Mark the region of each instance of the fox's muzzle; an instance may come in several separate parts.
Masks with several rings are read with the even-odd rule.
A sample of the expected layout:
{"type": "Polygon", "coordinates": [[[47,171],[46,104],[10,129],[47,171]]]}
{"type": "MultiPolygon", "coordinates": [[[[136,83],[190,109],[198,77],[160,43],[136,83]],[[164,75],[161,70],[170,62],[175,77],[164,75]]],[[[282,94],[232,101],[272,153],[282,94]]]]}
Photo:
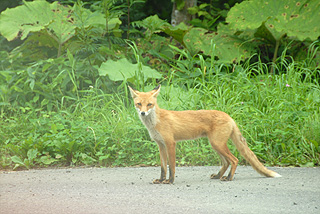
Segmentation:
{"type": "Polygon", "coordinates": [[[138,108],[136,108],[139,115],[143,116],[147,116],[155,109],[153,108],[152,108],[146,111],[142,111],[138,108]]]}

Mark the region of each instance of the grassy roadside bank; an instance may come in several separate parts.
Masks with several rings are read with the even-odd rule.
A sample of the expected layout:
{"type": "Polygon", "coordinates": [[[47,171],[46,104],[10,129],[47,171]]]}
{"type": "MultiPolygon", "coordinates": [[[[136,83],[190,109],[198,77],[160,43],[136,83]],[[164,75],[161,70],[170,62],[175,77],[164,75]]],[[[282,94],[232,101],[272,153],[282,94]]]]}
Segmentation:
{"type": "MultiPolygon", "coordinates": [[[[204,77],[195,78],[187,82],[177,76],[162,83],[159,105],[163,108],[174,110],[197,109],[214,109],[224,111],[234,118],[248,142],[250,147],[266,165],[295,166],[319,166],[320,159],[320,87],[316,77],[319,71],[287,64],[286,72],[275,75],[266,75],[255,65],[237,67],[234,72],[209,74],[204,77]]],[[[155,143],[151,142],[147,132],[139,120],[124,83],[115,94],[107,94],[93,87],[88,88],[71,106],[63,106],[57,110],[53,111],[30,107],[18,108],[8,114],[5,110],[1,110],[0,135],[1,168],[9,169],[54,166],[76,166],[80,165],[107,166],[158,165],[159,161],[158,149],[155,143]]],[[[220,164],[217,156],[212,150],[206,139],[178,143],[177,150],[177,165],[211,165],[220,164]]],[[[145,87],[146,91],[155,86],[151,84],[145,87]]],[[[239,157],[234,147],[230,145],[232,151],[239,157]]],[[[244,160],[240,158],[242,165],[244,160]]]]}

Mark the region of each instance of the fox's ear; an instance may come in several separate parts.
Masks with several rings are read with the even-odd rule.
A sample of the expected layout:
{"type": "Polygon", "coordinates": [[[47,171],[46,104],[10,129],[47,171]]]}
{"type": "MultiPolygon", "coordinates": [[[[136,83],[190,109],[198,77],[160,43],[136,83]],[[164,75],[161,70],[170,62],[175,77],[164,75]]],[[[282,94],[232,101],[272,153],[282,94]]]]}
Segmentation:
{"type": "Polygon", "coordinates": [[[132,97],[133,99],[137,97],[139,92],[140,91],[135,90],[129,86],[128,87],[129,89],[132,97]]]}
{"type": "Polygon", "coordinates": [[[160,92],[161,85],[159,85],[152,90],[154,98],[155,97],[157,97],[160,92]]]}

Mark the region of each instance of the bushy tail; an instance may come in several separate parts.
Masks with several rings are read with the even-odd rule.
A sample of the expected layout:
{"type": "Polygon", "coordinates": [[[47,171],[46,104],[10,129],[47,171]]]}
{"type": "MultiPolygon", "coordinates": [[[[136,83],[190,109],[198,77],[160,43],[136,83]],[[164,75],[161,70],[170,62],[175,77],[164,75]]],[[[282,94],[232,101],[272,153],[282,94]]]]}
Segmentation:
{"type": "Polygon", "coordinates": [[[281,175],[273,171],[268,169],[259,161],[257,157],[250,149],[247,144],[246,140],[242,135],[239,129],[235,123],[234,122],[234,127],[232,135],[231,133],[231,138],[234,143],[236,147],[240,153],[250,164],[258,173],[267,177],[282,177],[281,175]]]}

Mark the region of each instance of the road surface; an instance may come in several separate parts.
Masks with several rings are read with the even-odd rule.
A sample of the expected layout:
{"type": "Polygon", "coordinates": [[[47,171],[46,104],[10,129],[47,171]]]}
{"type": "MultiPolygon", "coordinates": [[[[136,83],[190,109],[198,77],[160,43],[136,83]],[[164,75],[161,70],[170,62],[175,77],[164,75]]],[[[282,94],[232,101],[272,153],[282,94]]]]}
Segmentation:
{"type": "Polygon", "coordinates": [[[49,169],[21,171],[0,172],[0,214],[35,214],[39,213],[76,214],[117,214],[126,213],[135,214],[164,213],[168,214],[181,213],[185,214],[212,213],[222,214],[237,213],[257,213],[261,214],[268,213],[288,213],[292,214],[299,213],[320,213],[320,168],[270,168],[284,177],[278,178],[266,178],[261,176],[248,166],[238,166],[234,181],[228,182],[223,182],[219,180],[213,180],[209,178],[211,173],[216,173],[220,168],[216,166],[212,167],[177,167],[175,183],[171,185],[152,184],[152,180],[160,176],[160,167],[120,168],[83,168],[49,169]]]}

